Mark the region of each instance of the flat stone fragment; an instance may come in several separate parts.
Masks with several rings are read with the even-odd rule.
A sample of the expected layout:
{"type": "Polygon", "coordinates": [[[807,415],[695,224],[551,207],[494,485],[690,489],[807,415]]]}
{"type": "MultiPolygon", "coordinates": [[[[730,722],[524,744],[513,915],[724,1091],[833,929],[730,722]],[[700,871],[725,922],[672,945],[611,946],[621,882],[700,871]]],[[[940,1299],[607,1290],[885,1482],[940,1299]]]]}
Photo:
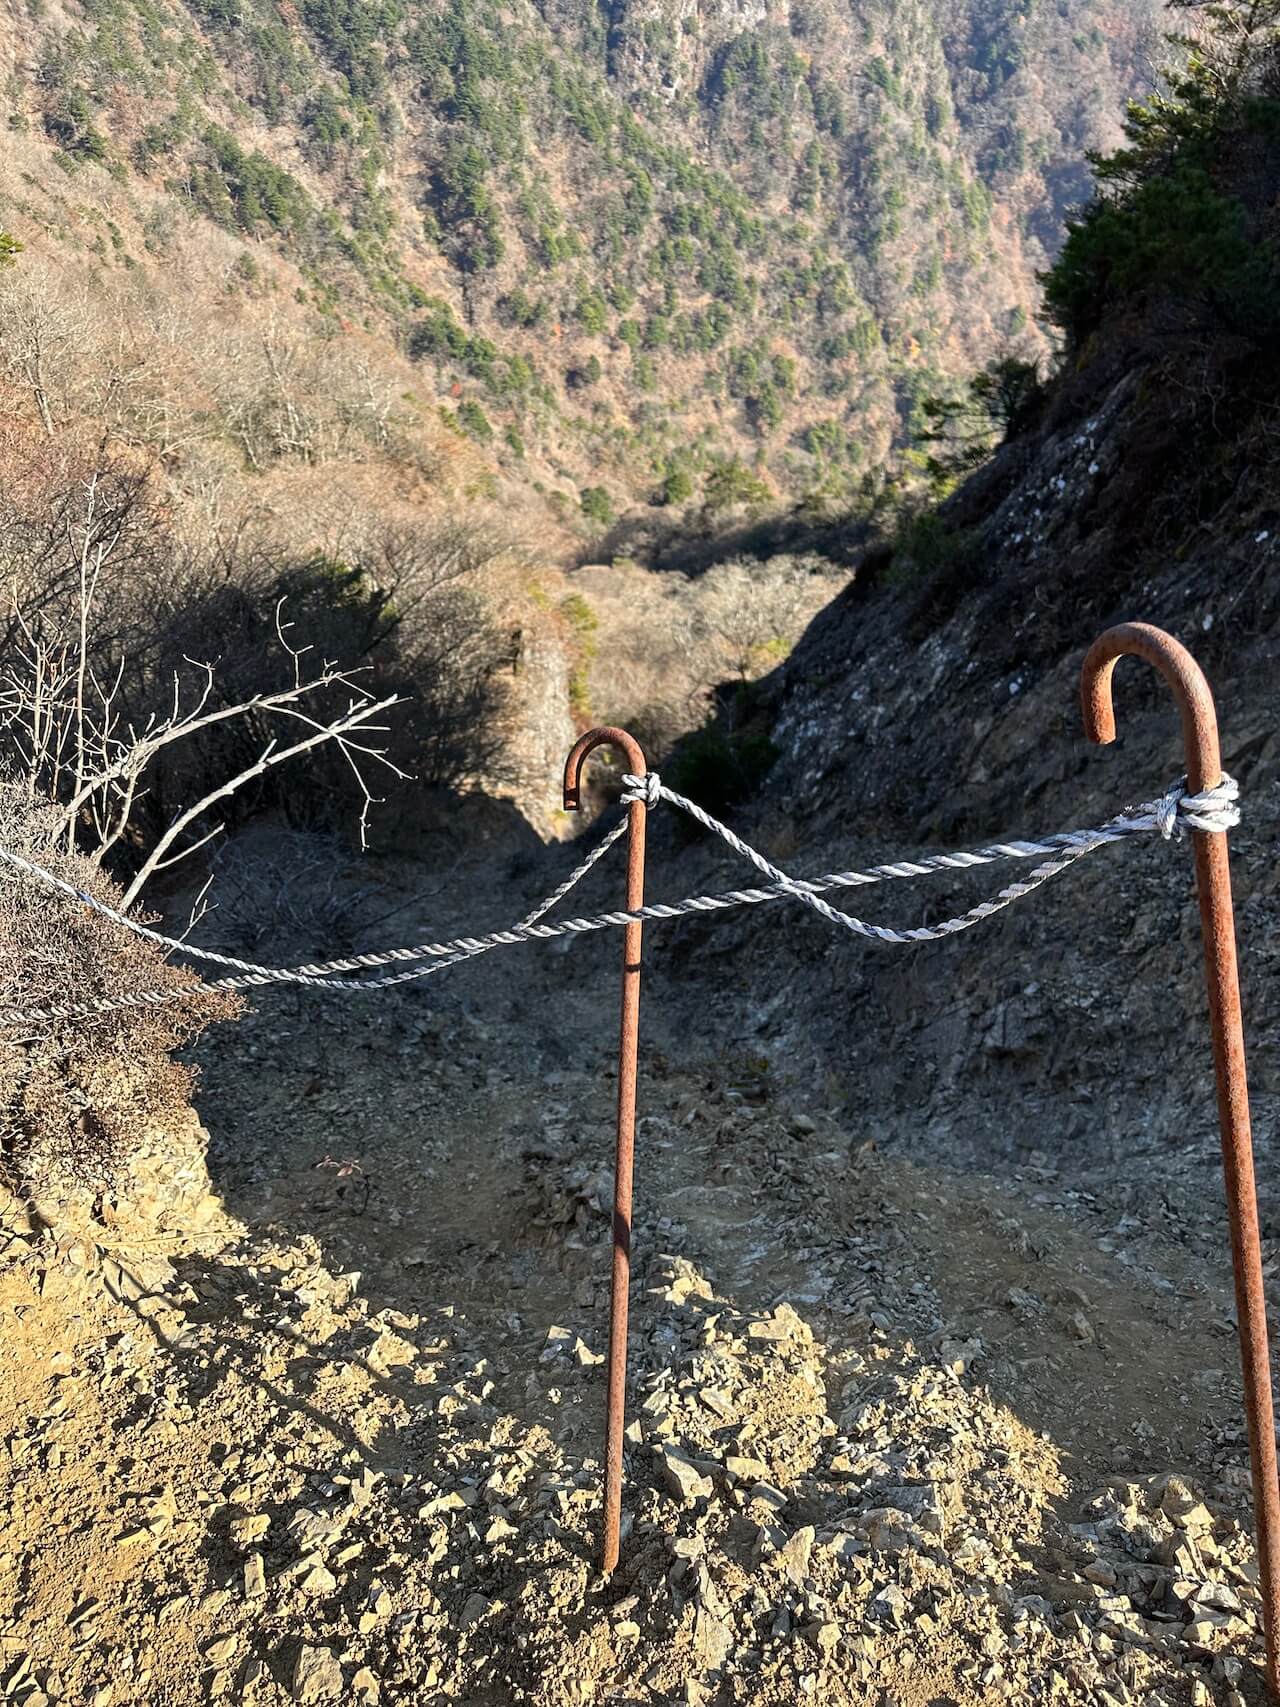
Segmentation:
{"type": "Polygon", "coordinates": [[[907,1599],[901,1588],[895,1583],[890,1583],[871,1601],[872,1606],[881,1609],[893,1625],[901,1625],[905,1620],[907,1609],[907,1599]]]}
{"type": "Polygon", "coordinates": [[[1242,1630],[1243,1624],[1226,1614],[1206,1614],[1185,1627],[1184,1640],[1188,1646],[1211,1652],[1224,1645],[1229,1637],[1242,1630]]]}
{"type": "Polygon", "coordinates": [[[709,1496],[713,1486],[711,1479],[701,1473],[691,1461],[676,1449],[663,1446],[658,1453],[662,1482],[667,1492],[682,1505],[692,1505],[696,1500],[709,1496]]]}
{"type": "Polygon", "coordinates": [[[1224,1584],[1205,1581],[1197,1586],[1192,1597],[1198,1609],[1207,1608],[1241,1616],[1244,1610],[1240,1599],[1230,1587],[1224,1584]]]}
{"type": "Polygon", "coordinates": [[[748,1339],[776,1342],[795,1340],[810,1344],[813,1339],[812,1331],[789,1304],[779,1304],[769,1317],[751,1322],[747,1329],[748,1339]]]}
{"type": "Polygon", "coordinates": [[[700,1389],[699,1400],[703,1406],[722,1418],[728,1418],[732,1413],[732,1404],[728,1396],[722,1389],[714,1387],[700,1389]]]}
{"type": "Polygon", "coordinates": [[[369,1704],[376,1703],[380,1696],[380,1681],[374,1672],[366,1666],[358,1669],[352,1680],[352,1692],[358,1702],[369,1704]]]}
{"type": "Polygon", "coordinates": [[[568,1353],[576,1337],[566,1328],[554,1324],[548,1330],[544,1346],[540,1354],[540,1362],[551,1361],[568,1353]]]}
{"type": "Polygon", "coordinates": [[[492,1603],[483,1594],[473,1593],[466,1601],[459,1616],[459,1627],[465,1630],[477,1623],[490,1611],[492,1603]]]}
{"type": "Polygon", "coordinates": [[[725,1470],[735,1481],[759,1483],[767,1481],[769,1470],[768,1466],[758,1459],[730,1454],[724,1461],[725,1470]]]}
{"type": "Polygon", "coordinates": [[[1213,1518],[1207,1507],[1198,1499],[1190,1485],[1181,1476],[1171,1475],[1166,1479],[1160,1502],[1160,1509],[1178,1528],[1192,1535],[1206,1534],[1213,1529],[1213,1518]]]}
{"type": "Polygon", "coordinates": [[[302,1592],[315,1597],[321,1597],[333,1593],[338,1587],[337,1579],[325,1566],[317,1564],[310,1569],[302,1580],[300,1585],[302,1592]]]}
{"type": "Polygon", "coordinates": [[[336,1543],[355,1513],[355,1507],[350,1506],[333,1511],[301,1510],[295,1513],[288,1526],[290,1536],[301,1554],[320,1552],[336,1543]]]}
{"type": "Polygon", "coordinates": [[[840,1630],[838,1624],[829,1621],[820,1623],[807,1629],[806,1634],[823,1655],[829,1657],[838,1645],[840,1638],[840,1630]]]}
{"type": "Polygon", "coordinates": [[[247,1548],[267,1534],[271,1521],[269,1515],[256,1513],[234,1519],[231,1524],[229,1533],[232,1544],[238,1548],[247,1548]]]}
{"type": "Polygon", "coordinates": [[[801,1586],[809,1572],[815,1534],[814,1526],[803,1526],[795,1531],[779,1552],[778,1557],[790,1581],[797,1586],[801,1586]]]}
{"type": "Polygon", "coordinates": [[[343,1692],[345,1686],[341,1666],[332,1652],[326,1648],[315,1648],[303,1644],[294,1666],[291,1688],[295,1701],[304,1704],[335,1699],[343,1692]]]}
{"type": "Polygon", "coordinates": [[[788,1503],[786,1493],[766,1481],[761,1481],[752,1486],[748,1495],[749,1501],[753,1503],[759,1501],[770,1507],[776,1512],[781,1512],[788,1503]]]}
{"type": "Polygon", "coordinates": [[[878,1508],[864,1513],[862,1521],[872,1546],[879,1552],[890,1554],[927,1551],[928,1543],[924,1534],[912,1519],[896,1508],[878,1508]]]}

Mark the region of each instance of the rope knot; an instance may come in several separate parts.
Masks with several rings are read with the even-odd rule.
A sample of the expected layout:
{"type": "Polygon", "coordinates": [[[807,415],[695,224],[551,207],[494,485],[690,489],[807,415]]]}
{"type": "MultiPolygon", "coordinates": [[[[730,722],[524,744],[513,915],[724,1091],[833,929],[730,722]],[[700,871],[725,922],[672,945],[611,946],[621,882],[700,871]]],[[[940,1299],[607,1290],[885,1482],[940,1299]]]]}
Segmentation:
{"type": "Polygon", "coordinates": [[[650,771],[642,775],[624,774],[622,778],[623,789],[622,802],[626,804],[640,803],[652,808],[657,806],[661,799],[661,775],[655,771],[650,771]]]}
{"type": "Polygon", "coordinates": [[[1173,783],[1159,800],[1154,803],[1156,826],[1162,838],[1166,840],[1170,840],[1177,825],[1180,804],[1186,797],[1186,787],[1187,779],[1185,773],[1173,783]]]}
{"type": "Polygon", "coordinates": [[[1219,783],[1194,795],[1187,792],[1187,779],[1185,775],[1179,778],[1154,805],[1156,825],[1163,839],[1170,839],[1175,830],[1182,836],[1189,828],[1208,833],[1221,833],[1236,827],[1240,823],[1239,786],[1235,779],[1224,772],[1219,783]]]}

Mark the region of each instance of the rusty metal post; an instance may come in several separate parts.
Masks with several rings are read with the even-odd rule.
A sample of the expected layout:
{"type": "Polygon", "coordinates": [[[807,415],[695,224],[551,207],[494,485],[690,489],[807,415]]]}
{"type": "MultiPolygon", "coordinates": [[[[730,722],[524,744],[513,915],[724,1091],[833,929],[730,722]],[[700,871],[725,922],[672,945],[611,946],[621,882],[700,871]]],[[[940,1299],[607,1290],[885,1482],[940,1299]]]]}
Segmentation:
{"type": "MultiPolygon", "coordinates": [[[[612,1242],[612,1272],[605,1431],[605,1469],[601,1571],[607,1576],[616,1568],[619,1556],[626,1389],[633,1162],[636,1102],[642,927],[637,921],[624,927],[612,1242]]],[[[647,763],[641,747],[626,731],[605,726],[584,734],[573,747],[565,766],[564,804],[567,811],[580,808],[582,768],[588,755],[600,746],[612,746],[623,753],[629,775],[646,775],[647,763]]],[[[635,800],[629,804],[626,910],[638,910],[644,903],[646,805],[635,800]]]]}
{"type": "MultiPolygon", "coordinates": [[[[1202,926],[1251,1465],[1268,1687],[1280,1699],[1280,1505],[1272,1386],[1226,833],[1191,831],[1202,926]]],[[[1116,738],[1111,681],[1117,658],[1134,654],[1157,669],[1171,687],[1181,711],[1188,787],[1192,794],[1219,784],[1222,774],[1216,713],[1209,685],[1194,658],[1172,636],[1148,624],[1126,623],[1108,630],[1092,646],[1083,663],[1081,687],[1086,734],[1091,742],[1107,744],[1116,738]]]]}

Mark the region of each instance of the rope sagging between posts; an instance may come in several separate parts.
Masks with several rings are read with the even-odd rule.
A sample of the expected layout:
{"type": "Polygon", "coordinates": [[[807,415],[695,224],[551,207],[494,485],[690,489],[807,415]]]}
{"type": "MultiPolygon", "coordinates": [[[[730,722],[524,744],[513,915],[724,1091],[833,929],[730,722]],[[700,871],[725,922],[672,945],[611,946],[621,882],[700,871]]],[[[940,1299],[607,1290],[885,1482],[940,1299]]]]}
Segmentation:
{"type": "Polygon", "coordinates": [[[1190,795],[1182,777],[1158,799],[1126,810],[1099,827],[1061,832],[1035,840],[1015,840],[806,879],[794,879],[697,804],[663,785],[658,772],[623,777],[623,801],[651,808],[664,801],[685,812],[771,880],[770,887],[732,890],[547,923],[544,915],[568,895],[627,830],[626,818],[613,826],[563,882],[516,925],[484,934],[366,953],[289,968],[272,968],[192,945],[148,927],[16,853],[0,847],[0,863],[83,904],[119,926],[167,951],[232,969],[233,975],[161,991],[126,992],[94,1001],[43,1008],[0,1010],[0,1028],[9,1029],[162,1004],[218,991],[242,990],[282,983],[353,992],[382,990],[423,978],[493,949],[645,922],[657,922],[787,899],[800,902],[833,924],[866,938],[899,945],[940,940],[976,925],[1030,893],[1093,850],[1139,834],[1216,833],[1238,825],[1238,784],[1226,774],[1215,787],[1190,795]],[[869,923],[822,900],[823,892],[1049,855],[1027,875],[962,914],[935,925],[902,930],[869,923]],[[381,978],[347,979],[334,974],[425,961],[430,964],[381,978]]]}
{"type": "MultiPolygon", "coordinates": [[[[1007,842],[967,852],[932,855],[917,861],[880,865],[865,873],[837,873],[813,881],[793,880],[725,826],[693,802],[664,786],[655,772],[643,777],[624,777],[625,799],[639,799],[649,806],[660,798],[682,809],[773,880],[778,888],[760,897],[773,899],[785,893],[809,906],[823,918],[858,935],[896,945],[939,940],[969,928],[1031,892],[1089,852],[1133,834],[1157,830],[1165,840],[1190,828],[1210,833],[1234,828],[1239,822],[1238,783],[1224,773],[1219,785],[1194,796],[1187,794],[1185,777],[1179,778],[1160,799],[1128,810],[1097,829],[1061,832],[1034,842],[1007,842]],[[935,925],[901,931],[872,924],[831,906],[819,898],[820,889],[926,875],[939,870],[966,869],[1004,859],[1035,857],[1047,852],[1058,856],[964,913],[935,925]]],[[[754,900],[759,892],[737,892],[743,901],[754,900]]],[[[694,909],[697,902],[681,904],[694,909]]]]}

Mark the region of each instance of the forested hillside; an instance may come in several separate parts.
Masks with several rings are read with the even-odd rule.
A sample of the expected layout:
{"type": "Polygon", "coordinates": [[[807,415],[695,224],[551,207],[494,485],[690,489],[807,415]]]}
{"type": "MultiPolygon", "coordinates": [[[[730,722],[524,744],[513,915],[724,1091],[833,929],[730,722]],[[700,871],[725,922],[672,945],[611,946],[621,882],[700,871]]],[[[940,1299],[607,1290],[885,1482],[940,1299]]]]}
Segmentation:
{"type": "MultiPolygon", "coordinates": [[[[132,432],[180,461],[190,436],[226,440],[251,467],[318,454],[314,431],[293,418],[332,398],[345,438],[382,443],[392,432],[478,450],[482,489],[524,488],[543,515],[592,534],[638,504],[705,522],[804,501],[811,511],[843,512],[862,500],[940,382],[1002,352],[1037,353],[1035,274],[1057,245],[1064,211],[1085,189],[1085,151],[1113,140],[1125,97],[1149,80],[1155,56],[1155,0],[959,0],[690,6],[663,0],[595,9],[566,0],[501,7],[486,0],[92,0],[12,7],[0,30],[8,130],[0,176],[0,224],[24,242],[43,306],[127,287],[174,360],[163,421],[130,419],[132,432]],[[249,324],[251,349],[182,372],[194,322],[249,324]],[[254,399],[286,390],[293,402],[264,411],[254,399]]],[[[48,376],[33,387],[45,415],[58,403],[48,376]]],[[[8,339],[3,360],[32,380],[8,339]]],[[[117,384],[109,408],[128,414],[117,384]]]]}

